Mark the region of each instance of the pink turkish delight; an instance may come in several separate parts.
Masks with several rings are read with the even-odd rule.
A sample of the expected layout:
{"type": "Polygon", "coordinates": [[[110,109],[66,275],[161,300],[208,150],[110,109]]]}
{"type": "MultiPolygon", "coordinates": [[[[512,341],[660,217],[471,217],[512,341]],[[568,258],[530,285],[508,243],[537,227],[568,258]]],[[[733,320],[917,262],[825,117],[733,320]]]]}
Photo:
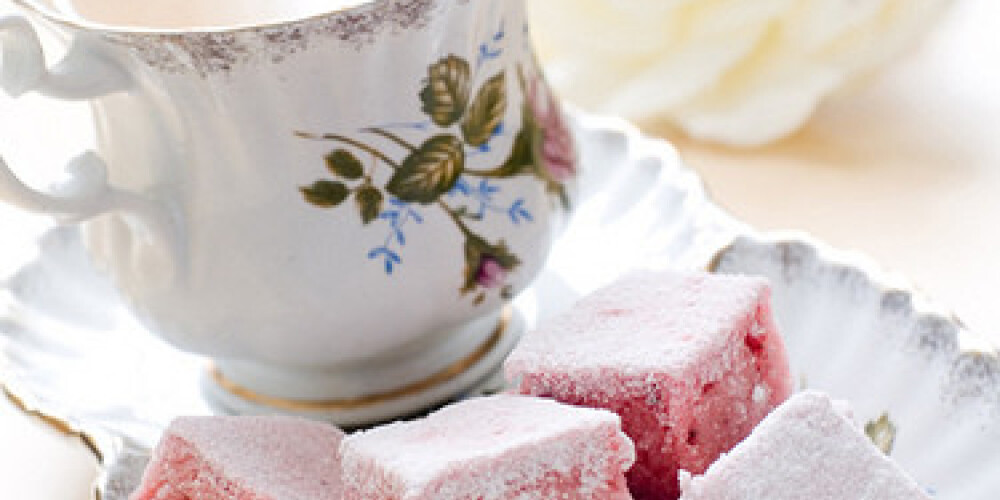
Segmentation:
{"type": "Polygon", "coordinates": [[[349,436],[340,447],[346,500],[630,500],[623,475],[635,458],[632,444],[621,431],[619,418],[610,412],[564,405],[550,400],[509,395],[500,395],[468,400],[452,405],[419,420],[391,424],[349,436]]]}
{"type": "Polygon", "coordinates": [[[846,403],[834,401],[822,393],[806,392],[792,397],[761,422],[749,437],[715,463],[701,476],[693,477],[685,471],[681,473],[682,500],[859,500],[868,499],[891,500],[930,500],[929,496],[899,466],[873,445],[851,419],[846,403]]]}
{"type": "Polygon", "coordinates": [[[291,417],[183,417],[175,420],[164,433],[145,472],[141,485],[130,500],[341,500],[340,463],[337,452],[343,436],[341,431],[329,425],[291,417]]]}
{"type": "Polygon", "coordinates": [[[582,300],[570,310],[525,337],[506,362],[505,370],[515,392],[553,398],[566,403],[608,409],[621,416],[624,431],[636,444],[637,462],[627,475],[628,485],[635,499],[674,500],[679,496],[678,470],[703,471],[719,456],[747,436],[758,422],[789,396],[791,385],[785,350],[770,313],[770,290],[766,280],[749,277],[649,272],[634,273],[582,300]]]}

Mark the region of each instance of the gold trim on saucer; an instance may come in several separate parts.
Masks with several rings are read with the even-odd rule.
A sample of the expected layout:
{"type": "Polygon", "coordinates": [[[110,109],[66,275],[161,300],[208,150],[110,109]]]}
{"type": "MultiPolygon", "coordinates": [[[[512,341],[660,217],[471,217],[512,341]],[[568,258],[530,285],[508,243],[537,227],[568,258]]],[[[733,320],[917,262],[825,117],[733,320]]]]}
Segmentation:
{"type": "Polygon", "coordinates": [[[733,250],[735,242],[731,240],[731,242],[716,250],[706,265],[705,270],[710,273],[717,273],[722,264],[722,260],[726,257],[727,254],[733,250]]]}
{"type": "MultiPolygon", "coordinates": [[[[20,395],[7,384],[0,381],[0,390],[15,408],[27,416],[38,419],[45,425],[66,437],[79,439],[82,443],[95,458],[99,467],[103,467],[104,458],[94,437],[77,427],[67,420],[44,412],[28,402],[26,397],[20,395]]],[[[94,500],[102,500],[102,495],[100,489],[95,482],[90,494],[94,500]]]]}
{"type": "Polygon", "coordinates": [[[0,388],[8,400],[19,410],[26,415],[38,419],[51,428],[68,437],[75,438],[79,438],[82,442],[95,457],[99,463],[103,463],[103,456],[94,438],[67,420],[46,413],[29,404],[25,398],[19,395],[12,389],[8,385],[0,383],[0,388]]]}
{"type": "Polygon", "coordinates": [[[467,371],[486,357],[499,345],[510,324],[513,313],[513,309],[509,306],[504,308],[497,326],[487,340],[469,355],[425,379],[391,391],[355,398],[331,400],[297,400],[264,395],[247,388],[229,379],[214,365],[209,366],[209,374],[214,382],[227,392],[250,402],[278,409],[296,411],[337,411],[358,409],[392,401],[417,394],[450,381],[467,371]]]}

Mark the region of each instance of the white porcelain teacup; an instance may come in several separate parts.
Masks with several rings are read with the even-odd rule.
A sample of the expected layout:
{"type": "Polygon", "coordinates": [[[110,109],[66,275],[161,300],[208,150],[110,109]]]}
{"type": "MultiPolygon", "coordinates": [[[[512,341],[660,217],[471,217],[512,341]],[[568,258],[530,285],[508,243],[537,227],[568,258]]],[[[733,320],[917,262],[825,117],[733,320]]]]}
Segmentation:
{"type": "Polygon", "coordinates": [[[216,368],[208,390],[229,412],[294,411],[356,424],[409,412],[467,389],[492,371],[515,340],[496,325],[508,300],[528,285],[542,265],[566,206],[575,164],[572,140],[534,59],[521,0],[386,0],[288,21],[215,27],[154,28],[104,24],[69,14],[39,0],[15,0],[36,22],[53,27],[70,45],[65,59],[47,70],[33,29],[23,16],[2,17],[3,50],[2,85],[12,95],[34,90],[53,97],[91,100],[96,119],[100,153],[86,153],[69,163],[73,178],[51,193],[34,192],[0,164],[0,199],[82,224],[89,251],[150,330],[179,348],[211,357],[216,368]]]}

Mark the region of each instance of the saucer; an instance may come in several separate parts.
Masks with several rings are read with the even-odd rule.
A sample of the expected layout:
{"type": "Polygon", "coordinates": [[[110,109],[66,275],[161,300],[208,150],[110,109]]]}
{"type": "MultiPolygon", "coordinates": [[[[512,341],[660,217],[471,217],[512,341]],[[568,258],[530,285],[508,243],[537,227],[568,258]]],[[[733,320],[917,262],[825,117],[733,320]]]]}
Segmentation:
{"type": "MultiPolygon", "coordinates": [[[[775,314],[800,388],[819,389],[852,403],[857,418],[875,442],[938,499],[992,500],[1000,485],[1000,358],[995,348],[901,281],[859,255],[837,251],[802,234],[760,234],[712,204],[696,175],[683,167],[676,152],[665,142],[645,137],[624,121],[572,113],[573,129],[583,151],[578,205],[538,281],[513,304],[526,329],[570,306],[576,299],[633,269],[700,269],[767,276],[772,282],[775,314]]],[[[81,432],[99,455],[104,470],[96,489],[105,500],[124,500],[137,483],[150,450],[166,423],[175,415],[211,413],[198,385],[204,383],[238,397],[241,391],[207,373],[204,359],[174,351],[146,332],[125,312],[111,287],[89,266],[74,228],[50,228],[18,244],[38,251],[15,267],[0,289],[0,357],[7,389],[27,406],[58,417],[68,430],[81,432]]],[[[471,392],[497,389],[495,376],[469,387],[471,392]]]]}

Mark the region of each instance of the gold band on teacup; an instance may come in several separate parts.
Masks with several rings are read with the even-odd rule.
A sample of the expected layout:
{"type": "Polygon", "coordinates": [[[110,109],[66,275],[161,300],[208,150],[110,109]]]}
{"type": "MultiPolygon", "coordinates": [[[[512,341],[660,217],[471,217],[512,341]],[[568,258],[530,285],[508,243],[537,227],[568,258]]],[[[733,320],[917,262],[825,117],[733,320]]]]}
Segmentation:
{"type": "Polygon", "coordinates": [[[499,345],[509,326],[513,313],[512,307],[508,306],[503,309],[498,324],[490,336],[475,350],[469,355],[427,378],[391,391],[355,398],[328,400],[302,400],[283,398],[260,394],[229,379],[214,365],[209,366],[209,374],[215,383],[228,392],[244,400],[257,404],[278,409],[296,411],[338,411],[360,409],[412,396],[448,382],[463,374],[487,357],[499,345]]]}

